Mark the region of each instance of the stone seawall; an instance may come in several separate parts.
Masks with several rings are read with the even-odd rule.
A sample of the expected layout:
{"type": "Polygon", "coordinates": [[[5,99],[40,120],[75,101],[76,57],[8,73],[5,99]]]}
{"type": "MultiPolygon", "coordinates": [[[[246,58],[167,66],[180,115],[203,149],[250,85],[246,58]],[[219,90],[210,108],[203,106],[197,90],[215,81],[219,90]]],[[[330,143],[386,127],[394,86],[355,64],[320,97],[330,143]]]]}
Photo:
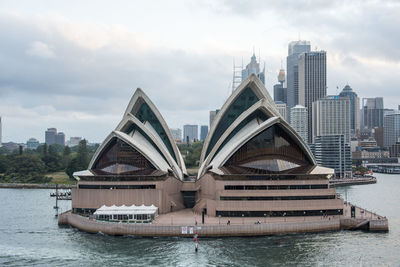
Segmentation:
{"type": "Polygon", "coordinates": [[[340,230],[340,220],[336,219],[325,221],[284,222],[260,224],[228,225],[181,225],[177,226],[173,225],[169,226],[162,225],[140,224],[114,223],[91,220],[88,218],[67,212],[59,215],[58,224],[68,224],[83,231],[94,233],[102,233],[110,235],[123,235],[146,236],[165,236],[188,237],[192,237],[194,232],[197,230],[200,237],[236,236],[256,236],[282,234],[293,233],[330,231],[335,230],[340,230]]]}
{"type": "MultiPolygon", "coordinates": [[[[33,189],[54,189],[56,188],[56,184],[36,184],[18,183],[0,183],[0,188],[14,188],[33,189]]],[[[75,185],[63,184],[59,184],[58,187],[58,189],[69,189],[74,188],[77,186],[75,185]]]]}

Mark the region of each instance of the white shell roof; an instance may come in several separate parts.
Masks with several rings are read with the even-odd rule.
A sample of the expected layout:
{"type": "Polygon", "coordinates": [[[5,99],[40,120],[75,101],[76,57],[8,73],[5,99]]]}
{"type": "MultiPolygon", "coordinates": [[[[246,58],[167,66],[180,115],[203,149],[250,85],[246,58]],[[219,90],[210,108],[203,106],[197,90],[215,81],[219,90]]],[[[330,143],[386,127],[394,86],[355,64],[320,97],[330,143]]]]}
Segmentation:
{"type": "Polygon", "coordinates": [[[259,133],[275,124],[281,125],[304,152],[312,164],[316,166],[315,171],[319,173],[330,174],[332,170],[328,168],[322,168],[318,166],[313,155],[308,146],[289,124],[283,119],[277,110],[274,102],[268,93],[261,81],[253,74],[246,79],[232,94],[225,103],[217,115],[212,125],[209,133],[205,141],[201,155],[200,166],[198,174],[198,179],[209,170],[216,173],[223,174],[220,169],[233,154],[235,152],[249,140],[259,133]],[[237,117],[234,122],[230,125],[220,137],[208,154],[206,152],[215,131],[219,124],[221,119],[238,96],[249,86],[260,100],[254,104],[237,117]],[[228,137],[230,133],[234,131],[246,118],[256,110],[260,110],[270,118],[265,121],[260,121],[256,119],[249,122],[221,147],[221,146],[228,137]]]}
{"type": "Polygon", "coordinates": [[[119,138],[131,146],[142,154],[147,159],[159,170],[166,172],[171,171],[177,179],[183,179],[184,175],[187,175],[185,165],[182,157],[169,129],[161,115],[155,106],[139,87],[132,97],[121,121],[116,128],[102,143],[95,153],[89,165],[89,170],[93,168],[95,163],[109,143],[114,138],[119,138]],[[132,112],[132,110],[140,108],[143,103],[146,103],[156,117],[167,137],[167,139],[172,148],[174,156],[171,154],[164,142],[157,132],[148,121],[143,121],[143,124],[132,112]],[[128,134],[122,131],[131,125],[135,125],[141,132],[135,130],[132,134],[128,134]]]}

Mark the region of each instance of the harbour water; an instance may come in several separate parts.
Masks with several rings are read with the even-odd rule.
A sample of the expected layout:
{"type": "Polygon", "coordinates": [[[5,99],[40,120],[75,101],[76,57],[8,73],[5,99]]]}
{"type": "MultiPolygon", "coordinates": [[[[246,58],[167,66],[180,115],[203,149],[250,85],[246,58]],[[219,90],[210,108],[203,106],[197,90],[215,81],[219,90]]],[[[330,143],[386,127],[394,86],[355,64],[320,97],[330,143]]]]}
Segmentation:
{"type": "MultiPolygon", "coordinates": [[[[345,231],[308,234],[300,234],[247,238],[199,238],[199,251],[195,253],[193,240],[186,238],[151,238],[117,237],[85,233],[69,227],[58,227],[54,208],[55,200],[48,195],[53,190],[39,189],[0,189],[1,214],[0,219],[0,266],[7,266],[116,266],[120,265],[143,266],[341,266],[400,266],[400,175],[376,174],[378,180],[377,184],[352,186],[337,188],[337,192],[349,201],[366,209],[388,217],[390,230],[388,233],[376,233],[357,231],[345,231]]],[[[61,210],[64,211],[70,208],[70,201],[60,201],[61,210]]]]}

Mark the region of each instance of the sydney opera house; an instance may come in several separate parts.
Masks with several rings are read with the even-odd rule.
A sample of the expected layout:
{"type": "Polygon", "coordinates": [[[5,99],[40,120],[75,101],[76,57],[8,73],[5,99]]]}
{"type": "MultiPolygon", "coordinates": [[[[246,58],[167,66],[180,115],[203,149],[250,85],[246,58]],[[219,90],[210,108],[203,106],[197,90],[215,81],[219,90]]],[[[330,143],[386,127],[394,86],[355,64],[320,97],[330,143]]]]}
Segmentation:
{"type": "Polygon", "coordinates": [[[194,214],[205,214],[212,217],[269,217],[339,215],[343,214],[344,205],[343,200],[337,197],[335,189],[329,187],[328,181],[334,170],[318,166],[310,150],[303,140],[279,114],[273,101],[262,83],[255,75],[250,75],[229,97],[217,115],[206,139],[202,150],[198,175],[194,180],[188,177],[183,158],[165,121],[156,107],[141,89],[137,89],[130,101],[121,121],[100,146],[90,162],[88,170],[77,172],[73,175],[78,179],[78,185],[72,192],[72,212],[78,214],[92,214],[102,206],[123,206],[140,205],[156,207],[159,215],[190,208],[194,214]]]}

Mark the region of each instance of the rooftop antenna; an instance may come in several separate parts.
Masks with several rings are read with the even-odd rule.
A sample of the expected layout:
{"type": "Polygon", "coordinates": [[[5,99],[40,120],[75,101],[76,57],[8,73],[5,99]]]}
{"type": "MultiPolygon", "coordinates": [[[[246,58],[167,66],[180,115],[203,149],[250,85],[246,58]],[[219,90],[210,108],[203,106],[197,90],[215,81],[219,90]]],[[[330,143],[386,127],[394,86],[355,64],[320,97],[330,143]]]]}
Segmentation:
{"type": "Polygon", "coordinates": [[[260,51],[260,47],[259,50],[259,60],[261,64],[261,58],[260,51]]]}

